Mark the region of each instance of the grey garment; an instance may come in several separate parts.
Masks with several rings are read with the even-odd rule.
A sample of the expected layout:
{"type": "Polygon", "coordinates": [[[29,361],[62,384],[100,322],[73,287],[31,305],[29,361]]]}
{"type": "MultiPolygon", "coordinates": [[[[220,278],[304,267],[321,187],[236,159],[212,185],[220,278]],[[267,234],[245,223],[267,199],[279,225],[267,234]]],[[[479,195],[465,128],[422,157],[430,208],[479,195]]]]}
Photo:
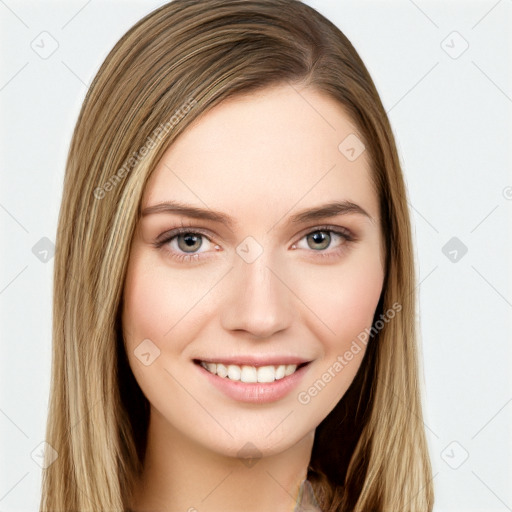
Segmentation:
{"type": "Polygon", "coordinates": [[[301,484],[298,495],[297,502],[294,512],[322,512],[315,497],[312,485],[306,478],[301,484]]]}

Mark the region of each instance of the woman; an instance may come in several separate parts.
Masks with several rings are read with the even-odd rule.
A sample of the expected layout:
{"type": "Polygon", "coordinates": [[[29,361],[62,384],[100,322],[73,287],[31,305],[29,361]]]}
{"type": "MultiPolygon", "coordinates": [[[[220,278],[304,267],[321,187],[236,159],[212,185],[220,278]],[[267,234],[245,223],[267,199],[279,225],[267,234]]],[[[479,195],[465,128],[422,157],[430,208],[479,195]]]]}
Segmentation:
{"type": "Polygon", "coordinates": [[[101,67],[88,92],[74,132],[67,165],[55,256],[53,373],[46,441],[59,453],[44,472],[41,510],[190,510],[431,511],[433,504],[430,462],[422,422],[415,327],[414,265],[405,187],[390,125],[372,80],[353,47],[340,30],[313,9],[295,0],[175,0],[150,13],[121,38],[101,67]]]}

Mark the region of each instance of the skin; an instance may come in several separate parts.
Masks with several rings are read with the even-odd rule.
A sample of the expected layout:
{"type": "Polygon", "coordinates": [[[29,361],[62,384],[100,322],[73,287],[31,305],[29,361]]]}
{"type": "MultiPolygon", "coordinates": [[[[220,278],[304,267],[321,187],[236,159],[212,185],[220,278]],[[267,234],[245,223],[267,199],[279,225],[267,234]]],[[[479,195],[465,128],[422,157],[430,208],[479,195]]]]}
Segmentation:
{"type": "Polygon", "coordinates": [[[222,212],[237,222],[233,230],[215,221],[188,218],[178,213],[155,213],[141,217],[132,243],[124,292],[123,331],[130,365],[136,379],[152,407],[144,472],[135,488],[134,511],[292,511],[311,456],[315,429],[342,397],[355,376],[364,354],[364,347],[306,405],[298,400],[299,392],[307,391],[349,348],[359,334],[371,325],[384,282],[384,259],[377,197],[371,180],[367,151],[351,162],[337,147],[344,138],[357,130],[341,105],[313,88],[279,85],[248,95],[229,98],[197,119],[166,152],[146,185],[141,209],[172,199],[222,212]],[[212,385],[192,360],[219,355],[290,354],[311,361],[297,387],[279,401],[263,404],[242,403],[228,397],[212,385]],[[287,222],[294,213],[335,200],[350,200],[369,214],[348,213],[296,224],[287,222]],[[200,228],[199,241],[188,250],[182,235],[158,248],[152,245],[158,236],[183,224],[192,231],[200,228]],[[264,251],[250,264],[235,250],[250,235],[264,251]],[[135,350],[145,338],[161,352],[149,365],[142,364],[135,350]],[[238,456],[240,449],[249,442],[260,455],[252,465],[238,456]],[[350,242],[328,230],[316,228],[326,224],[332,228],[347,228],[356,239],[350,242]],[[197,261],[177,261],[170,254],[200,254],[197,261]],[[321,230],[327,241],[310,236],[321,230]]]}

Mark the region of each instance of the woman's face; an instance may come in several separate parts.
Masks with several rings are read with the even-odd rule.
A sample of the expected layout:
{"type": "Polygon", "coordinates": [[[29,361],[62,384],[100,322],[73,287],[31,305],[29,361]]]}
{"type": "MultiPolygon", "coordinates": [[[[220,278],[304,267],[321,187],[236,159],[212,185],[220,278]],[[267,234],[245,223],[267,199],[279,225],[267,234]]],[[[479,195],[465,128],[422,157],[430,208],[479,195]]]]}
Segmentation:
{"type": "Polygon", "coordinates": [[[124,293],[123,330],[130,366],[140,387],[151,404],[152,422],[158,417],[168,436],[220,454],[236,456],[248,448],[261,455],[278,454],[313,432],[346,392],[364,356],[364,344],[353,342],[371,323],[382,289],[384,275],[378,200],[371,181],[367,153],[352,133],[356,130],[340,104],[311,88],[299,89],[284,85],[224,101],[193,123],[166,152],[148,182],[142,201],[142,214],[132,244],[124,293]],[[323,213],[312,212],[334,202],[342,206],[323,213]],[[344,209],[345,201],[358,205],[344,209]]]}

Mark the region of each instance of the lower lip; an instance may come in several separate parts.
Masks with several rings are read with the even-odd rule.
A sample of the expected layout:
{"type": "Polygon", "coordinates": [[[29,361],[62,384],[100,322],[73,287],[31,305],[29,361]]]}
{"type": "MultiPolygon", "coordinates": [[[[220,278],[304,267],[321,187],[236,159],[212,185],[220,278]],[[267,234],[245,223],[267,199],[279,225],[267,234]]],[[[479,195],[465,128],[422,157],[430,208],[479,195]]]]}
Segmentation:
{"type": "Polygon", "coordinates": [[[260,404],[273,402],[281,399],[288,395],[299,383],[309,366],[309,362],[297,370],[292,374],[270,383],[247,383],[231,380],[227,377],[223,378],[211,373],[199,364],[195,364],[201,373],[216,387],[229,397],[237,401],[249,403],[260,404]]]}

